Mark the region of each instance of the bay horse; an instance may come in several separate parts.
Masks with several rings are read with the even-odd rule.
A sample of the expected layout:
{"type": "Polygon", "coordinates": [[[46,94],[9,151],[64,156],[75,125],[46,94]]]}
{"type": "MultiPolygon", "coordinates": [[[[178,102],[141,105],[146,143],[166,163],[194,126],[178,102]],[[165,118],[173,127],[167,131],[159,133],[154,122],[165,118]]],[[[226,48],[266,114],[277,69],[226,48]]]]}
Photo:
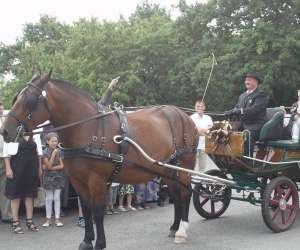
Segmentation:
{"type": "Polygon", "coordinates": [[[133,147],[124,143],[121,147],[113,141],[114,136],[124,134],[135,141],[152,157],[160,161],[170,162],[187,169],[193,169],[195,158],[195,151],[198,141],[198,135],[194,124],[187,114],[173,106],[159,106],[120,115],[121,111],[99,112],[97,104],[84,92],[67,82],[51,78],[51,73],[34,77],[18,95],[5,121],[1,132],[6,142],[14,141],[21,129],[29,134],[37,125],[49,120],[53,126],[57,128],[65,152],[64,163],[65,169],[73,186],[81,198],[84,217],[86,225],[84,238],[79,246],[79,250],[106,249],[106,242],[103,223],[104,217],[105,194],[109,185],[112,181],[127,184],[145,183],[157,176],[161,176],[168,186],[169,191],[174,203],[174,221],[170,228],[170,237],[175,237],[175,243],[185,242],[187,237],[189,206],[192,192],[191,185],[191,178],[188,174],[156,165],[148,161],[133,147]],[[95,223],[97,236],[94,247],[95,234],[93,226],[93,218],[95,223]]]}

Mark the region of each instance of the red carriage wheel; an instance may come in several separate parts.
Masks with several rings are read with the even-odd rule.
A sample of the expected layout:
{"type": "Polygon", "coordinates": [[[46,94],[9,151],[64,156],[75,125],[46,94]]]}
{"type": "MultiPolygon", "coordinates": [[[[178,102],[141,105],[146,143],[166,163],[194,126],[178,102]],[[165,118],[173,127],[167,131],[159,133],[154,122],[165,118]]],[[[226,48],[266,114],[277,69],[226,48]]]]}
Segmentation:
{"type": "Polygon", "coordinates": [[[271,180],[266,187],[263,194],[262,201],[262,215],[265,222],[268,227],[274,232],[280,232],[288,230],[293,224],[296,218],[298,212],[299,202],[298,190],[295,184],[292,180],[287,177],[283,176],[279,176],[271,180]]]}
{"type": "MultiPolygon", "coordinates": [[[[193,196],[193,200],[194,206],[199,215],[207,219],[212,219],[217,218],[223,214],[229,206],[231,198],[231,187],[225,187],[225,188],[221,185],[214,185],[212,186],[205,184],[200,183],[195,185],[193,196]],[[205,192],[206,189],[209,192],[205,192]]],[[[205,173],[207,174],[220,177],[226,179],[227,179],[226,175],[219,170],[210,170],[205,173]]]]}

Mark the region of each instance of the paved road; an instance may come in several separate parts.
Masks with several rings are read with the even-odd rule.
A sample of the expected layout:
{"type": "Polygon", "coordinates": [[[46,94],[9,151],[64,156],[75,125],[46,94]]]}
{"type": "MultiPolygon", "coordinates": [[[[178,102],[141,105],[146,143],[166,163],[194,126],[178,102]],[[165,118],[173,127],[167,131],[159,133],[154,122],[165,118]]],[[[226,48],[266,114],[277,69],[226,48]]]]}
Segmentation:
{"type": "MultiPolygon", "coordinates": [[[[211,250],[239,250],[243,249],[260,250],[293,250],[299,249],[300,243],[300,219],[298,218],[292,229],[285,233],[275,234],[269,231],[264,224],[261,216],[260,207],[256,207],[242,202],[233,201],[224,216],[218,219],[208,221],[200,218],[191,205],[189,236],[188,244],[180,245],[174,244],[171,239],[167,237],[169,225],[173,216],[172,204],[161,208],[154,206],[150,209],[141,211],[129,212],[108,216],[105,219],[105,223],[108,246],[107,249],[118,250],[192,250],[200,249],[211,250]]],[[[26,232],[24,235],[13,235],[6,224],[0,224],[0,250],[76,250],[82,238],[83,230],[75,225],[75,215],[74,211],[69,211],[63,219],[65,226],[64,228],[56,228],[42,229],[37,233],[26,232]]],[[[40,224],[44,221],[40,213],[35,221],[40,224]]]]}

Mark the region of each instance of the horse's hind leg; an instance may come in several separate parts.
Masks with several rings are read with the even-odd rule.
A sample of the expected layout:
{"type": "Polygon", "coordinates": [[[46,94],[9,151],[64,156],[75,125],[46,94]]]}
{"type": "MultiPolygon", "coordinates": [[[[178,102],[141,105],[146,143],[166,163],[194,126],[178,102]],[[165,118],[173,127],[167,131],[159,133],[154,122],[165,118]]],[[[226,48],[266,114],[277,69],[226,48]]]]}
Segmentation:
{"type": "Polygon", "coordinates": [[[170,237],[174,238],[175,236],[176,231],[179,229],[179,225],[181,220],[182,211],[181,210],[180,197],[179,190],[176,183],[172,182],[170,182],[167,180],[166,179],[167,186],[168,184],[169,193],[173,201],[174,205],[174,221],[170,228],[170,230],[169,237],[170,237]]]}
{"type": "Polygon", "coordinates": [[[181,215],[181,219],[182,219],[180,223],[179,228],[175,234],[175,237],[174,242],[177,243],[182,243],[186,242],[187,236],[187,230],[189,225],[188,222],[189,211],[190,201],[192,193],[192,190],[190,186],[190,178],[185,175],[180,178],[182,182],[186,185],[186,187],[182,186],[180,188],[180,196],[181,210],[182,214],[181,215]]]}

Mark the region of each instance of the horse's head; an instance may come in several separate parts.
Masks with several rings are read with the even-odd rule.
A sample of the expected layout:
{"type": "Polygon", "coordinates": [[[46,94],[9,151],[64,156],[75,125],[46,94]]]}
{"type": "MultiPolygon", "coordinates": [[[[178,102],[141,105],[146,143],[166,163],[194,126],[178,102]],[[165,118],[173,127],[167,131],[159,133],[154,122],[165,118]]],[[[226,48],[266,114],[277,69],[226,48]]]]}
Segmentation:
{"type": "Polygon", "coordinates": [[[46,87],[51,75],[51,71],[47,74],[42,76],[36,75],[32,78],[13,100],[13,105],[4,122],[1,132],[6,142],[15,141],[20,133],[32,131],[37,125],[42,123],[50,118],[49,105],[48,107],[46,87]]]}

